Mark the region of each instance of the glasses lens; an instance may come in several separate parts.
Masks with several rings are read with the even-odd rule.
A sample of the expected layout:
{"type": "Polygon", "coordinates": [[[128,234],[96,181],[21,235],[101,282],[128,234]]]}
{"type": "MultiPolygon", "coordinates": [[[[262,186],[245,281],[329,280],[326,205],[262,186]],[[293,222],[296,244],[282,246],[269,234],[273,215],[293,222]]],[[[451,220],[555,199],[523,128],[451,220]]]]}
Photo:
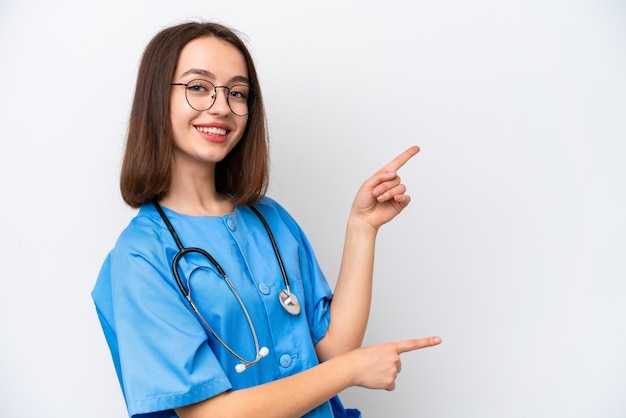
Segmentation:
{"type": "Polygon", "coordinates": [[[190,106],[197,111],[204,111],[210,108],[213,104],[215,97],[215,89],[212,83],[207,80],[193,80],[189,82],[185,90],[185,95],[190,106]]]}
{"type": "Polygon", "coordinates": [[[252,108],[254,104],[256,97],[254,93],[251,88],[247,85],[235,85],[230,87],[228,97],[228,102],[232,112],[238,115],[243,116],[248,114],[252,108]]]}

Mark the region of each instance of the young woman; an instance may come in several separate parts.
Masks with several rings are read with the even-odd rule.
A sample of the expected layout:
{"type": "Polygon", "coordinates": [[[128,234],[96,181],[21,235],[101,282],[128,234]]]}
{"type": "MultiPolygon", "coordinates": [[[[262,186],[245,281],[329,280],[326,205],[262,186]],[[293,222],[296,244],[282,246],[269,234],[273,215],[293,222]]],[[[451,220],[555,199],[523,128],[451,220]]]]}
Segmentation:
{"type": "Polygon", "coordinates": [[[399,353],[439,344],[440,338],[434,337],[361,347],[369,314],[375,240],[378,228],[403,210],[410,200],[396,171],[420,150],[412,146],[364,182],[354,200],[347,225],[343,257],[334,295],[330,290],[307,239],[293,218],[277,203],[264,195],[268,181],[268,154],[263,100],[255,68],[246,46],[232,30],[219,24],[191,22],[168,28],[157,34],[145,49],[138,76],[121,176],[121,190],[124,201],[139,211],[106,259],[92,294],[111,353],[130,416],[171,417],[326,417],[361,416],[357,410],[345,410],[336,395],[351,386],[393,390],[400,367],[399,353]]]}

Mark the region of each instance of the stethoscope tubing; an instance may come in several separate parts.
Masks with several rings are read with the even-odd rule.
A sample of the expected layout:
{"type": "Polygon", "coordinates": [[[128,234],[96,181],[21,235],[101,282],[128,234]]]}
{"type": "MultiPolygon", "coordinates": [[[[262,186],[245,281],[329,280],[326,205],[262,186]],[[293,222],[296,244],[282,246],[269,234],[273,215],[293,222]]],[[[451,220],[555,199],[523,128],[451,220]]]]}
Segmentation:
{"type": "MultiPolygon", "coordinates": [[[[152,202],[168,229],[178,248],[178,252],[173,258],[171,267],[174,278],[180,290],[192,309],[203,325],[224,348],[242,363],[242,369],[237,368],[238,373],[246,369],[245,368],[257,363],[260,359],[266,355],[268,351],[265,347],[259,348],[259,341],[251,318],[241,298],[230,279],[227,276],[224,270],[214,257],[204,249],[196,247],[185,247],[182,243],[176,231],[160,205],[155,198],[152,202]],[[191,286],[188,291],[181,279],[178,269],[180,261],[184,256],[192,253],[196,253],[201,255],[208,259],[214,266],[225,281],[236,298],[243,312],[250,329],[254,344],[257,357],[253,360],[247,360],[238,354],[222,339],[217,334],[200,313],[191,296],[191,286]]],[[[291,302],[290,298],[294,298],[297,311],[293,311],[283,303],[283,298],[280,299],[285,310],[293,315],[297,315],[300,309],[296,297],[292,295],[287,274],[274,237],[269,225],[261,213],[254,205],[250,205],[249,207],[261,221],[267,233],[280,268],[286,290],[283,290],[287,296],[287,300],[291,302]]]]}
{"type": "Polygon", "coordinates": [[[266,220],[260,212],[254,205],[250,205],[249,207],[257,216],[261,220],[268,235],[271,243],[282,274],[284,284],[288,294],[291,294],[290,284],[279,250],[273,234],[266,220]]]}

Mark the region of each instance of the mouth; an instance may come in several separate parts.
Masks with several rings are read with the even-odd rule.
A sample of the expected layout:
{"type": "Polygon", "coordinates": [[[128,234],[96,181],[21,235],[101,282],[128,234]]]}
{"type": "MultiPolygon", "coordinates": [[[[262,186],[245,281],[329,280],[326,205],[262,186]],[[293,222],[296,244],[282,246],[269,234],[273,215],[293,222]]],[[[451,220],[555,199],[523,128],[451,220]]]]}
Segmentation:
{"type": "Polygon", "coordinates": [[[224,136],[229,132],[225,129],[216,127],[205,127],[197,126],[196,129],[201,132],[206,134],[222,136],[224,136]]]}

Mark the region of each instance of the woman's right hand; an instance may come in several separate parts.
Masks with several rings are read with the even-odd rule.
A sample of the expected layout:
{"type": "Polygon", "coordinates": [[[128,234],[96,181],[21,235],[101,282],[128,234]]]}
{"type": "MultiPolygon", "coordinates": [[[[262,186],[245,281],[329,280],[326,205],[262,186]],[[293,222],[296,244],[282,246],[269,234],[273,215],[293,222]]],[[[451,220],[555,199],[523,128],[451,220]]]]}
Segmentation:
{"type": "Polygon", "coordinates": [[[401,370],[401,363],[400,354],[420,349],[437,345],[441,343],[441,337],[433,337],[423,338],[379,344],[359,348],[345,354],[349,359],[347,365],[354,371],[354,380],[353,385],[373,389],[383,389],[391,391],[395,389],[395,381],[401,370]]]}
{"type": "Polygon", "coordinates": [[[410,351],[441,344],[441,337],[424,338],[380,344],[359,348],[337,356],[310,369],[285,378],[243,389],[225,392],[200,402],[175,409],[180,418],[259,416],[271,418],[281,418],[301,416],[343,390],[351,386],[361,386],[365,388],[395,390],[395,380],[401,368],[400,354],[410,351]]]}

